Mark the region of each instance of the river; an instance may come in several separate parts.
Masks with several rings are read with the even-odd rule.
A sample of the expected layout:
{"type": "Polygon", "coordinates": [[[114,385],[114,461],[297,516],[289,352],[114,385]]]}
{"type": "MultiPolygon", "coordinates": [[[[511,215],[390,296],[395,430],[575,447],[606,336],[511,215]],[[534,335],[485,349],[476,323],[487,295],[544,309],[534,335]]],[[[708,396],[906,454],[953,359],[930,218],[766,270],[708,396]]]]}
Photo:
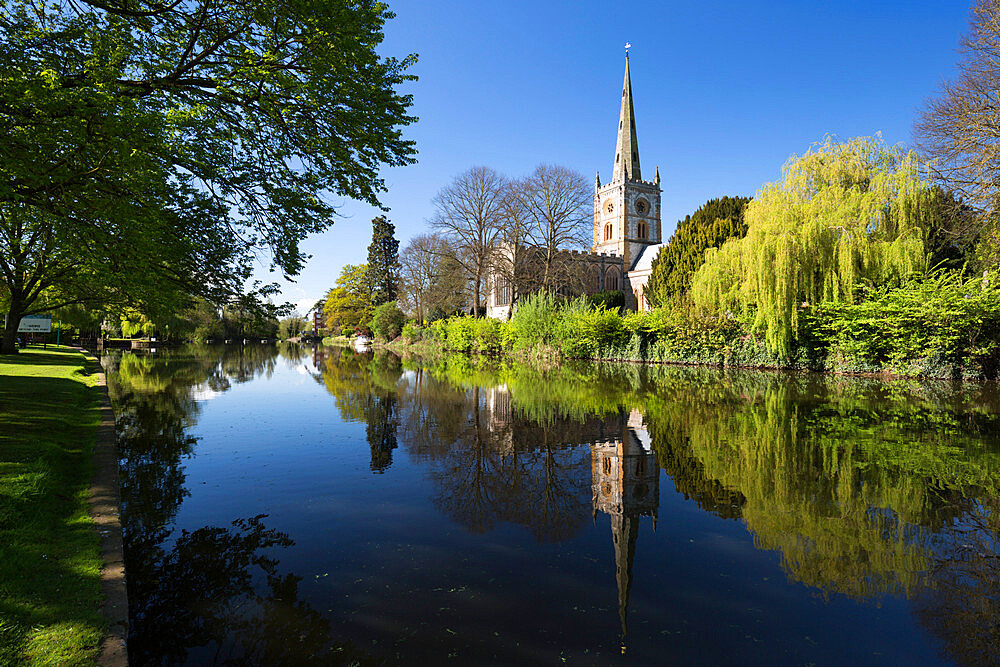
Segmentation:
{"type": "Polygon", "coordinates": [[[545,371],[518,365],[491,365],[456,356],[427,366],[383,353],[284,345],[203,347],[136,353],[111,351],[103,358],[118,424],[130,621],[129,652],[133,664],[249,664],[426,663],[452,658],[458,663],[697,664],[987,664],[1000,658],[1000,401],[993,386],[840,378],[816,375],[613,364],[569,364],[545,371]]]}

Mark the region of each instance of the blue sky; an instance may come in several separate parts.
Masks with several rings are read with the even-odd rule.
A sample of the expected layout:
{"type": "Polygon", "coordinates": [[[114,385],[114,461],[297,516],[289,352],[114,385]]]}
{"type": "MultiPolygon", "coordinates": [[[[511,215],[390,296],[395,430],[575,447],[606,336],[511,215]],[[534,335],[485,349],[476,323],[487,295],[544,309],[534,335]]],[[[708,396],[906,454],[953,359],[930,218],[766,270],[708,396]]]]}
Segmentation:
{"type": "MultiPolygon", "coordinates": [[[[598,169],[605,180],[610,174],[616,136],[626,41],[631,43],[631,69],[641,163],[647,179],[660,166],[664,235],[669,236],[678,220],[714,196],[753,194],[763,183],[776,180],[789,155],[800,154],[829,134],[843,139],[880,132],[887,143],[910,143],[915,114],[941,81],[953,74],[959,36],[966,28],[970,3],[964,0],[854,1],[845,0],[653,2],[495,2],[388,0],[397,17],[387,25],[383,55],[419,54],[419,61],[412,71],[420,80],[408,86],[419,121],[406,131],[418,143],[418,164],[384,171],[388,192],[382,197],[401,243],[426,230],[433,196],[455,176],[473,165],[486,165],[512,176],[525,175],[541,162],[566,165],[591,178],[598,169]]],[[[294,283],[283,283],[283,299],[299,303],[302,313],[334,283],[343,264],[365,262],[375,208],[350,200],[339,200],[341,217],[326,233],[309,238],[302,246],[312,257],[294,283]]]]}

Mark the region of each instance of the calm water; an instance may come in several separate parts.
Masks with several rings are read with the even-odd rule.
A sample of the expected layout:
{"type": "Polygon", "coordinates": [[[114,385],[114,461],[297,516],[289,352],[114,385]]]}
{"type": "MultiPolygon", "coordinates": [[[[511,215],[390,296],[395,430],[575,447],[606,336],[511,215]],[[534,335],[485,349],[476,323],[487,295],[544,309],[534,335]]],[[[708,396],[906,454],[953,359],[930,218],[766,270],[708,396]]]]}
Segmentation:
{"type": "Polygon", "coordinates": [[[584,365],[543,372],[521,367],[484,367],[460,358],[425,368],[387,355],[356,354],[344,348],[187,348],[163,354],[119,354],[105,359],[119,423],[133,665],[186,663],[323,664],[350,662],[562,663],[779,664],[985,664],[1000,657],[1000,422],[1000,404],[992,388],[625,365],[584,365]]]}

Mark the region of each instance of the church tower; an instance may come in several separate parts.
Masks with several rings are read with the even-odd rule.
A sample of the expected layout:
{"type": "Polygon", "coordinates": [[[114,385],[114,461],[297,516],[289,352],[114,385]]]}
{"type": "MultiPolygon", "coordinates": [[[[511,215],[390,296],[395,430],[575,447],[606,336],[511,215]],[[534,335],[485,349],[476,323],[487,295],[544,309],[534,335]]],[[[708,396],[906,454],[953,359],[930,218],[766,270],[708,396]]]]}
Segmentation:
{"type": "MultiPolygon", "coordinates": [[[[626,50],[626,61],[614,165],[610,182],[602,186],[599,173],[595,181],[594,200],[594,233],[592,251],[600,253],[609,253],[622,257],[625,271],[630,270],[644,247],[661,243],[660,190],[658,167],[652,181],[642,181],[628,55],[626,50]]],[[[623,289],[624,285],[605,285],[604,289],[623,289]]]]}

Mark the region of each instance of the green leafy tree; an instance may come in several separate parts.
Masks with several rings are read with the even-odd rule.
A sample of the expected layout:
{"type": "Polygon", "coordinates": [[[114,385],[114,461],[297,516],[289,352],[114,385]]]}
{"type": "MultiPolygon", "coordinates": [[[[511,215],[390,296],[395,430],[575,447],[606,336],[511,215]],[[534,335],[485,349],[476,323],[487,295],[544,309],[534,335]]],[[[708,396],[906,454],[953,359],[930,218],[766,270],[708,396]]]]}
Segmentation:
{"type": "Polygon", "coordinates": [[[370,273],[366,264],[344,265],[335,287],[327,293],[323,307],[323,311],[327,326],[330,331],[338,331],[345,327],[357,327],[368,322],[371,316],[372,304],[372,289],[369,280],[370,273]]]}
{"type": "Polygon", "coordinates": [[[896,284],[907,275],[925,266],[925,236],[936,206],[933,186],[922,178],[916,155],[885,146],[881,139],[857,138],[844,143],[828,142],[785,164],[782,181],[764,186],[746,208],[747,236],[729,240],[718,249],[708,249],[705,261],[693,278],[691,295],[696,305],[716,314],[737,313],[751,317],[753,331],[763,332],[771,349],[786,355],[797,333],[801,303],[853,302],[859,284],[878,286],[896,284]]]}
{"type": "Polygon", "coordinates": [[[294,313],[284,318],[279,321],[278,335],[280,339],[285,339],[295,337],[305,330],[306,326],[306,319],[296,313],[294,313]]]}
{"type": "Polygon", "coordinates": [[[706,249],[718,247],[731,238],[743,238],[747,229],[744,219],[744,209],[751,198],[727,196],[710,200],[680,222],[667,244],[659,253],[652,266],[652,271],[645,293],[651,305],[660,306],[682,302],[688,296],[691,276],[703,264],[706,249]]]}
{"type": "Polygon", "coordinates": [[[373,226],[372,240],[368,250],[368,262],[369,280],[372,291],[372,303],[376,306],[390,302],[395,302],[397,297],[400,272],[398,251],[400,242],[395,238],[395,227],[385,216],[380,216],[372,220],[373,226]]]}
{"type": "MultiPolygon", "coordinates": [[[[284,275],[296,275],[306,258],[298,246],[302,237],[326,229],[334,218],[333,196],[360,199],[376,206],[383,187],[380,166],[412,164],[415,150],[400,128],[412,122],[410,97],[395,90],[413,77],[405,72],[415,59],[382,58],[377,53],[390,12],[383,3],[317,0],[160,3],[154,0],[116,1],[85,0],[44,4],[12,2],[0,7],[0,127],[5,138],[0,148],[0,299],[15,323],[24,315],[79,303],[135,307],[150,316],[175,310],[193,293],[222,304],[238,294],[252,270],[253,257],[264,250],[284,275]]],[[[13,351],[15,327],[7,328],[1,351],[13,351]]]]}

